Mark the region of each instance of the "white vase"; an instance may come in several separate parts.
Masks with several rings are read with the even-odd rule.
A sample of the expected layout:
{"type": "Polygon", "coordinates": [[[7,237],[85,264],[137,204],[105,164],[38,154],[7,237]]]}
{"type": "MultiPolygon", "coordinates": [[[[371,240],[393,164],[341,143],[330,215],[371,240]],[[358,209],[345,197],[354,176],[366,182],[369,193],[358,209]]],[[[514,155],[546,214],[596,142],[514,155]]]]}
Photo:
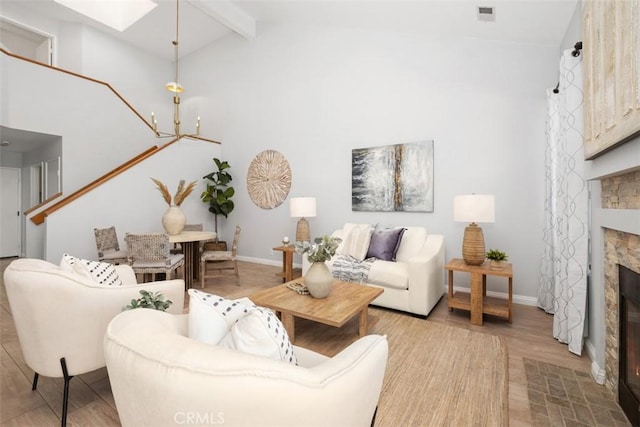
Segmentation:
{"type": "Polygon", "coordinates": [[[183,212],[179,206],[170,206],[165,212],[162,217],[162,224],[167,234],[172,235],[176,235],[181,233],[184,228],[186,222],[186,218],[183,212]]]}
{"type": "Polygon", "coordinates": [[[304,277],[305,285],[309,291],[310,295],[315,298],[324,298],[328,296],[331,290],[333,282],[333,278],[331,272],[324,262],[314,262],[312,264],[304,277]]]}
{"type": "Polygon", "coordinates": [[[491,260],[490,263],[490,269],[493,270],[502,270],[504,267],[504,262],[502,261],[491,260]]]}

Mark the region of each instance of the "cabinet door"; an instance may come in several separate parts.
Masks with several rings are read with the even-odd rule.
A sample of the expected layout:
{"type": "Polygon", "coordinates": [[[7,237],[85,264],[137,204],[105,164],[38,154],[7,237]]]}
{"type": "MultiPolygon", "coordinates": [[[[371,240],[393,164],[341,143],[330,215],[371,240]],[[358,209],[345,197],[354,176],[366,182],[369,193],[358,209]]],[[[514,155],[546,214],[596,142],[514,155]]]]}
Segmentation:
{"type": "Polygon", "coordinates": [[[611,1],[595,0],[585,0],[583,12],[584,95],[585,141],[585,159],[592,159],[621,143],[633,137],[640,132],[640,45],[640,0],[611,1]]]}

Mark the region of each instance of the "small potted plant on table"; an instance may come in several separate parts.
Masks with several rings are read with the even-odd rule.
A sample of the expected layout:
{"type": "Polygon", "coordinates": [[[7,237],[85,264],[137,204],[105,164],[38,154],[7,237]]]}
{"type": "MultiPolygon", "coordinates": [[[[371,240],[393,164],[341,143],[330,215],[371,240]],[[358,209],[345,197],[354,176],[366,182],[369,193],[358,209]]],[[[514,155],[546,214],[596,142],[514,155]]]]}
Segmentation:
{"type": "Polygon", "coordinates": [[[504,262],[507,261],[508,257],[506,253],[496,249],[490,249],[486,254],[486,258],[490,260],[490,268],[494,270],[500,270],[504,268],[504,262]]]}

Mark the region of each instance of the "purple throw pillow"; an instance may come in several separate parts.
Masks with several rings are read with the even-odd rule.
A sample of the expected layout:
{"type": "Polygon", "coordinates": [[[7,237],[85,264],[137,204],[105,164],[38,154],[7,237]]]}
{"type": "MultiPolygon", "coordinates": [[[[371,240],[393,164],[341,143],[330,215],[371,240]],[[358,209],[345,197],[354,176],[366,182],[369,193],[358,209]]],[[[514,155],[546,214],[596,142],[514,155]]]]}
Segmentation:
{"type": "Polygon", "coordinates": [[[373,257],[382,260],[391,261],[395,261],[397,251],[400,245],[401,239],[406,228],[395,228],[387,230],[376,229],[372,234],[370,243],[366,258],[370,258],[373,257]]]}

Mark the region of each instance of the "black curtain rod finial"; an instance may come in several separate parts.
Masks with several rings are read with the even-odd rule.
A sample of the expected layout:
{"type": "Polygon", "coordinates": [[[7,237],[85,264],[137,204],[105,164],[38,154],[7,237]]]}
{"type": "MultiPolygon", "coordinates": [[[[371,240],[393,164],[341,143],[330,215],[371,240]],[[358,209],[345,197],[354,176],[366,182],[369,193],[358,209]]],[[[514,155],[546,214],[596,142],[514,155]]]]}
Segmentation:
{"type": "Polygon", "coordinates": [[[578,57],[580,54],[581,49],[582,51],[582,41],[578,41],[574,46],[574,50],[572,52],[572,56],[574,57],[578,57]]]}

